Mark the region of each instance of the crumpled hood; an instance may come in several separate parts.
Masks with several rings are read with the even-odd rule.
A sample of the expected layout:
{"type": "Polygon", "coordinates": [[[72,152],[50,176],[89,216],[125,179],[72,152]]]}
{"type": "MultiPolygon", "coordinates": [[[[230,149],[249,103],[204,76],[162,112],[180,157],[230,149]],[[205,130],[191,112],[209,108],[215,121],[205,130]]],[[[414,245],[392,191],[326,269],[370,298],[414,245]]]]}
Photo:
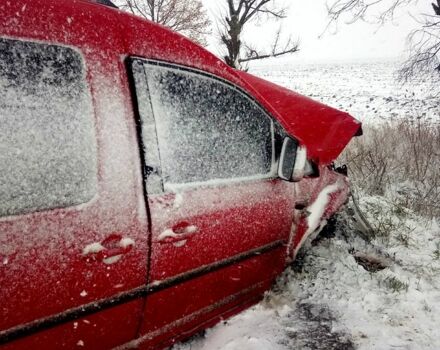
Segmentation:
{"type": "Polygon", "coordinates": [[[237,71],[238,75],[269,105],[280,123],[290,135],[297,139],[301,143],[307,147],[308,157],[321,164],[329,164],[338,157],[353,136],[361,135],[362,131],[361,127],[361,123],[347,113],[338,110],[318,102],[275,84],[241,71],[237,71]]]}

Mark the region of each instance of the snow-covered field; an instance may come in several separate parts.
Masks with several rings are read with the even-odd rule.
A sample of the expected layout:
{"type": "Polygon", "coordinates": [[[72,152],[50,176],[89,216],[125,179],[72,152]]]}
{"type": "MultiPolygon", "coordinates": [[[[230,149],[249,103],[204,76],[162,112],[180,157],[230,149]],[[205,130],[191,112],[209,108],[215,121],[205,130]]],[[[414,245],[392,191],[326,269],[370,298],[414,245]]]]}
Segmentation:
{"type": "MultiPolygon", "coordinates": [[[[197,338],[174,346],[173,350],[213,350],[354,349],[440,349],[440,339],[438,332],[440,321],[440,220],[423,218],[400,206],[395,205],[383,197],[363,195],[359,203],[375,230],[375,236],[368,240],[363,239],[355,230],[347,214],[343,212],[334,237],[320,239],[295,266],[289,267],[260,304],[218,325],[197,338]]],[[[260,66],[251,70],[251,72],[348,112],[366,122],[396,116],[439,119],[438,100],[424,82],[412,87],[400,86],[393,78],[395,64],[389,62],[379,63],[343,65],[304,65],[290,68],[282,65],[260,66]]]]}
{"type": "Polygon", "coordinates": [[[250,69],[251,73],[286,87],[324,103],[347,112],[362,121],[389,120],[393,118],[417,118],[422,117],[427,120],[439,120],[440,113],[439,98],[438,94],[440,90],[434,88],[434,82],[421,79],[415,84],[401,84],[396,78],[399,63],[395,61],[362,62],[350,63],[331,63],[288,65],[277,63],[267,64],[263,62],[250,69]]]}

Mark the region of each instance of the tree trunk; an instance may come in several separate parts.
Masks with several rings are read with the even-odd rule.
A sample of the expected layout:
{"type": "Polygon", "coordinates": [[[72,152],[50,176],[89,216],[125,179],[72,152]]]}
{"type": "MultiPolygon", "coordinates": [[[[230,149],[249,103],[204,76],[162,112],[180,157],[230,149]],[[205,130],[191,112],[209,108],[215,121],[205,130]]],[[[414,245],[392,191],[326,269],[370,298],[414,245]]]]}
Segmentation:
{"type": "Polygon", "coordinates": [[[240,35],[242,30],[242,26],[237,15],[233,15],[230,19],[226,19],[229,26],[228,33],[229,37],[223,36],[222,39],[227,48],[228,54],[225,58],[226,63],[230,66],[237,69],[241,68],[239,60],[240,56],[241,43],[240,39],[240,35]]]}

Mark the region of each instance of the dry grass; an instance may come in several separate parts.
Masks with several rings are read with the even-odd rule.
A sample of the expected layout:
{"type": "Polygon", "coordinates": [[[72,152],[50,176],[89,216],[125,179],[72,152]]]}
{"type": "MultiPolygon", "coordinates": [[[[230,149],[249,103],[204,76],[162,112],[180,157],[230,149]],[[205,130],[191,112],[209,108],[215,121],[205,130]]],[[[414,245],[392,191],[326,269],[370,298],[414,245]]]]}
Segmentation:
{"type": "Polygon", "coordinates": [[[348,164],[350,172],[350,177],[355,187],[366,193],[378,195],[383,195],[398,205],[411,209],[418,213],[428,217],[440,217],[440,125],[435,125],[419,120],[417,121],[400,121],[390,122],[373,125],[364,125],[364,135],[353,140],[342,156],[342,160],[348,164]]]}

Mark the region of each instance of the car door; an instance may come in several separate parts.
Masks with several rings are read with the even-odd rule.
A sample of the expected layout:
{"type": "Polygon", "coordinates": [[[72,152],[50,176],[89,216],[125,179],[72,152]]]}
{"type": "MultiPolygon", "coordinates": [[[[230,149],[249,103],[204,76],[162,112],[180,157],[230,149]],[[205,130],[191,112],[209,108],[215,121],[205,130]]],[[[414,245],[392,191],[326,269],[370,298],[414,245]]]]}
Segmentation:
{"type": "Polygon", "coordinates": [[[157,344],[169,338],[177,339],[204,323],[209,323],[221,314],[256,300],[283,268],[293,212],[294,193],[292,184],[276,179],[276,135],[274,123],[261,107],[239,88],[205,73],[155,61],[132,59],[129,67],[133,75],[139,115],[139,131],[143,150],[151,227],[151,264],[149,277],[150,293],[147,297],[144,321],[141,332],[143,342],[157,344]]]}
{"type": "Polygon", "coordinates": [[[145,285],[147,272],[148,233],[138,156],[136,152],[135,131],[128,128],[123,97],[118,81],[120,72],[117,51],[105,57],[105,62],[89,45],[86,58],[80,49],[57,44],[0,37],[0,313],[0,343],[4,349],[52,349],[69,348],[107,349],[134,339],[139,323],[144,300],[136,298],[132,291],[145,285]]]}

